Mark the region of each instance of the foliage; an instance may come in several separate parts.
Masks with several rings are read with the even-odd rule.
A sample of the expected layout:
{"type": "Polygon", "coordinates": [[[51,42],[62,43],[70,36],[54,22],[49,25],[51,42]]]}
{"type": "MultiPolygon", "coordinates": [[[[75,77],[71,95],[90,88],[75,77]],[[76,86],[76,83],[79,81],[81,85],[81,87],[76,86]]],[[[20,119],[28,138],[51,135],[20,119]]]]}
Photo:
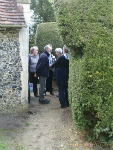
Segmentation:
{"type": "Polygon", "coordinates": [[[34,46],[35,44],[35,36],[33,32],[31,30],[32,30],[30,26],[30,30],[28,31],[31,31],[33,33],[30,33],[29,38],[29,51],[30,53],[30,48],[34,46]]]}
{"type": "Polygon", "coordinates": [[[39,48],[39,54],[41,54],[44,50],[44,46],[48,44],[52,44],[53,50],[52,52],[55,56],[55,48],[60,47],[62,48],[64,44],[63,43],[62,39],[59,34],[58,28],[56,22],[50,22],[46,23],[42,23],[37,25],[36,38],[35,37],[36,41],[35,44],[36,42],[36,44],[39,48]]]}
{"type": "Polygon", "coordinates": [[[34,12],[34,16],[37,17],[37,20],[42,20],[42,22],[50,22],[55,21],[54,12],[52,5],[48,0],[31,0],[31,7],[30,7],[34,12]]]}
{"type": "Polygon", "coordinates": [[[33,23],[32,27],[30,27],[29,32],[30,30],[29,41],[29,48],[30,48],[35,45],[35,36],[37,25],[38,24],[42,23],[43,22],[53,22],[55,21],[54,10],[52,6],[52,2],[51,4],[48,0],[31,0],[31,2],[30,9],[33,10],[33,16],[31,17],[34,21],[34,25],[33,23]]]}
{"type": "Polygon", "coordinates": [[[33,18],[35,23],[33,27],[34,29],[34,34],[36,31],[36,25],[43,22],[54,22],[55,21],[54,10],[51,3],[47,0],[31,0],[31,4],[30,7],[32,11],[33,9],[33,14],[32,18],[33,18]]]}
{"type": "Polygon", "coordinates": [[[56,5],[58,26],[64,42],[69,48],[70,58],[70,63],[69,86],[69,98],[72,108],[73,118],[76,124],[76,126],[82,130],[87,130],[89,134],[88,135],[89,142],[91,140],[98,139],[103,142],[111,143],[113,139],[113,15],[112,8],[113,4],[112,0],[74,0],[68,1],[68,0],[64,2],[60,2],[56,5]]]}

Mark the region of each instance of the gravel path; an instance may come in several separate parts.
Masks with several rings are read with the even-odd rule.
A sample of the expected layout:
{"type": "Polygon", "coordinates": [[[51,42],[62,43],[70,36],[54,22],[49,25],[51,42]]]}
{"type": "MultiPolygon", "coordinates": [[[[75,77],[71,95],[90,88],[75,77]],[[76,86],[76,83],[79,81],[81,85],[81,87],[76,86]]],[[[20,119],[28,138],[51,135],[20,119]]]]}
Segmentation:
{"type": "Polygon", "coordinates": [[[3,124],[5,123],[4,129],[8,129],[3,131],[12,138],[12,143],[16,143],[18,142],[21,146],[22,147],[27,150],[111,150],[107,147],[101,147],[104,145],[97,144],[99,145],[95,144],[92,148],[92,145],[88,143],[88,142],[85,137],[85,134],[82,134],[75,129],[73,124],[71,110],[69,106],[69,108],[61,109],[60,106],[59,99],[54,96],[58,94],[57,90],[57,86],[55,85],[54,87],[54,91],[55,95],[53,96],[48,93],[47,91],[46,98],[50,99],[50,103],[48,104],[39,104],[38,99],[39,98],[34,97],[32,92],[31,95],[31,102],[29,108],[29,112],[27,116],[27,113],[24,117],[20,116],[13,116],[12,119],[8,117],[4,118],[5,117],[1,117],[0,122],[0,128],[3,128],[3,124]]]}

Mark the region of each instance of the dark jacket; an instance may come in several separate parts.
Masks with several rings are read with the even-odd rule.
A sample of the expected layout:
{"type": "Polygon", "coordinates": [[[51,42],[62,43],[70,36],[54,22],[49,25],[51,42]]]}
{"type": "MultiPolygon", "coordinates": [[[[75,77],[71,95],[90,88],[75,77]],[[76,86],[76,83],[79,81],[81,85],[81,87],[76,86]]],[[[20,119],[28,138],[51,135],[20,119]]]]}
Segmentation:
{"type": "Polygon", "coordinates": [[[60,56],[57,60],[53,66],[52,64],[52,68],[54,65],[57,66],[56,71],[56,83],[62,85],[67,85],[68,87],[68,83],[69,69],[69,54],[67,58],[65,55],[61,55],[63,56],[60,56]]]}
{"type": "Polygon", "coordinates": [[[49,53],[46,51],[45,51],[41,54],[36,67],[36,72],[37,76],[49,77],[49,61],[48,56],[49,58],[49,53]]]}
{"type": "Polygon", "coordinates": [[[69,68],[67,68],[57,67],[56,70],[56,83],[59,85],[64,85],[68,86],[68,80],[69,72],[69,68]]]}

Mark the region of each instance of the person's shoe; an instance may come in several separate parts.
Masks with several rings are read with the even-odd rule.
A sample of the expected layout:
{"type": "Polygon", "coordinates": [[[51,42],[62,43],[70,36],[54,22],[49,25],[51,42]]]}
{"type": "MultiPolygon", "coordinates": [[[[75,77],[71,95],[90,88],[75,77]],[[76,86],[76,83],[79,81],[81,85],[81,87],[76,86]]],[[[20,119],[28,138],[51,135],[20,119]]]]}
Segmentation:
{"type": "Polygon", "coordinates": [[[47,104],[51,101],[47,99],[40,100],[39,98],[39,103],[43,104],[47,104]]]}
{"type": "Polygon", "coordinates": [[[52,92],[49,93],[52,95],[54,95],[54,93],[52,92]]]}
{"type": "Polygon", "coordinates": [[[61,110],[63,108],[67,108],[67,106],[60,106],[61,110]]]}
{"type": "Polygon", "coordinates": [[[34,95],[35,97],[39,97],[39,95],[35,94],[34,95]]]}

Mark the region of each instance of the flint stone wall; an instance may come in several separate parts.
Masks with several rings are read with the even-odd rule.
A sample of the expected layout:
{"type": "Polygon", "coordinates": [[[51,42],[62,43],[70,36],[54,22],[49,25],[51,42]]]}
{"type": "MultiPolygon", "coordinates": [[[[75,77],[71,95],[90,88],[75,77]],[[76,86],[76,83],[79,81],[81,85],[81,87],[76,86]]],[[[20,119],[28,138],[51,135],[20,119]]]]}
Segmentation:
{"type": "Polygon", "coordinates": [[[22,110],[19,109],[23,109],[23,105],[25,107],[26,102],[22,102],[21,104],[21,92],[22,88],[21,77],[22,66],[20,54],[20,48],[19,37],[19,33],[20,29],[14,28],[6,28],[8,29],[0,30],[0,113],[7,113],[5,114],[12,113],[16,113],[22,110]]]}

